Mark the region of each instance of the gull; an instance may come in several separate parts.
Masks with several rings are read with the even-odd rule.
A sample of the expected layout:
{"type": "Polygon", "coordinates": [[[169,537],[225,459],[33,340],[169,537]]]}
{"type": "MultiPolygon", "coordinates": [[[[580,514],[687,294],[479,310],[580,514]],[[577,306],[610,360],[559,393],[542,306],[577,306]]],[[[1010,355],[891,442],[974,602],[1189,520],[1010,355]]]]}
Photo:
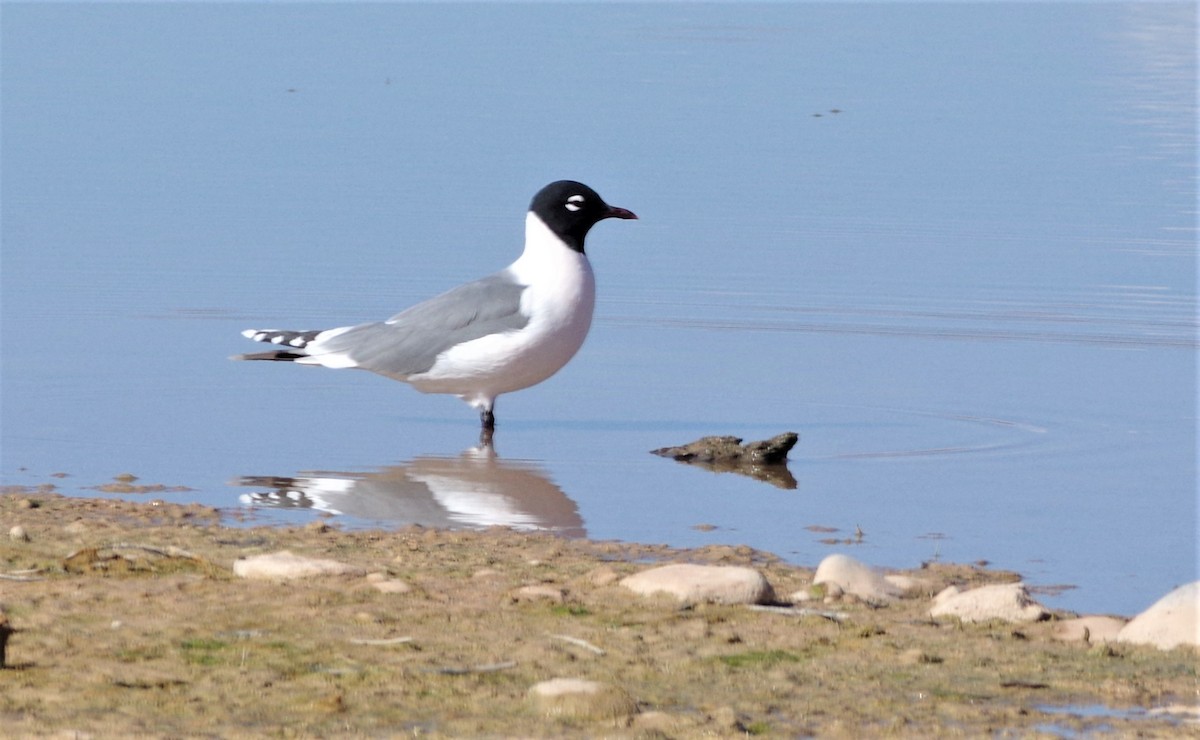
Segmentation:
{"type": "Polygon", "coordinates": [[[238,360],[282,361],[337,369],[352,368],[370,371],[408,384],[420,392],[456,395],[479,411],[483,433],[489,437],[495,426],[494,406],[498,396],[535,385],[554,375],[576,354],[588,334],[594,310],[595,286],[593,271],[585,251],[585,239],[592,226],[607,218],[637,219],[632,211],[608,205],[592,188],[572,180],[560,180],[543,187],[533,198],[526,217],[524,250],[518,259],[501,271],[457,287],[379,322],[321,330],[250,329],[241,333],[251,340],[278,345],[277,350],[234,356],[238,360]]]}

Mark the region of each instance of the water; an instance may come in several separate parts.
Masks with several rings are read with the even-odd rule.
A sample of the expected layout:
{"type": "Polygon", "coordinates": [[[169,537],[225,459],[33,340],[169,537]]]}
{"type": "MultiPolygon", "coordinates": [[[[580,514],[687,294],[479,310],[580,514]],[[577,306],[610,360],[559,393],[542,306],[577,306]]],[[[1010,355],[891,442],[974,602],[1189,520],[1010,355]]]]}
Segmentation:
{"type": "Polygon", "coordinates": [[[857,4],[523,6],[391,5],[4,5],[2,9],[2,386],[0,471],[6,484],[52,483],[83,496],[121,472],[188,490],[161,497],[217,505],[260,522],[295,522],[329,510],[349,526],[410,521],[467,526],[494,521],[597,537],[688,545],[745,542],[808,565],[837,550],[886,567],[987,559],[1049,589],[1049,606],[1132,615],[1196,573],[1196,10],[1191,4],[857,4]],[[250,347],[237,332],[253,326],[316,328],[377,319],[458,283],[501,268],[518,254],[527,199],[547,181],[578,178],[643,220],[601,223],[588,240],[600,287],[596,321],[582,353],[549,383],[500,399],[495,455],[474,451],[477,420],[464,405],[364,374],[225,361],[250,347]],[[762,438],[787,430],[803,435],[791,458],[797,489],[691,468],[646,453],[710,433],[762,438]]]}

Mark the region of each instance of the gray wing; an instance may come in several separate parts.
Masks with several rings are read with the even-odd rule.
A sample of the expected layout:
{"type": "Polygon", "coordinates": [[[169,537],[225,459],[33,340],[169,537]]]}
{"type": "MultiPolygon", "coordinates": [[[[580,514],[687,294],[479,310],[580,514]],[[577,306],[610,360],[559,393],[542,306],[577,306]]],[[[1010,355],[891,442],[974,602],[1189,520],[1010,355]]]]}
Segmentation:
{"type": "Polygon", "coordinates": [[[345,354],[356,367],[399,379],[428,371],[442,352],[456,345],[492,334],[522,329],[528,322],[528,317],[520,312],[520,298],[526,287],[514,281],[505,271],[461,286],[406,310],[385,321],[356,326],[338,333],[335,329],[328,338],[319,337],[307,348],[314,357],[330,353],[345,354]]]}

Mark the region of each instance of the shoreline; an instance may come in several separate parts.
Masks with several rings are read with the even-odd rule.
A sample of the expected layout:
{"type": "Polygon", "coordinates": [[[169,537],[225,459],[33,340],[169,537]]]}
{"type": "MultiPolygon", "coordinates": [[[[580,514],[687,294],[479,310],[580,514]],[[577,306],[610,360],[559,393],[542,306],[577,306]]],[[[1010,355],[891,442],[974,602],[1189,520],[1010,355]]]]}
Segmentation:
{"type": "Polygon", "coordinates": [[[19,735],[63,733],[256,736],[266,733],[349,736],[379,733],[550,737],[573,731],[629,737],[760,735],[940,734],[950,723],[968,735],[999,730],[1085,732],[1091,729],[1187,736],[1196,720],[1163,708],[1197,704],[1195,650],[1172,650],[1054,635],[1074,615],[1051,612],[1043,622],[970,621],[930,616],[930,598],[950,584],[963,588],[1019,582],[1017,573],[941,563],[889,574],[919,581],[915,594],[880,601],[813,585],[815,570],[745,546],[715,545],[688,550],[506,530],[342,530],[319,520],[299,527],[223,525],[219,511],[206,506],[67,497],[35,488],[6,487],[0,496],[0,521],[9,535],[0,544],[0,604],[10,627],[0,721],[19,735]],[[670,562],[755,570],[768,582],[782,611],[639,595],[622,585],[622,579],[670,562]],[[280,551],[345,565],[343,574],[257,581],[234,575],[235,564],[280,551]],[[541,692],[562,690],[566,679],[591,682],[564,697],[541,692]]]}

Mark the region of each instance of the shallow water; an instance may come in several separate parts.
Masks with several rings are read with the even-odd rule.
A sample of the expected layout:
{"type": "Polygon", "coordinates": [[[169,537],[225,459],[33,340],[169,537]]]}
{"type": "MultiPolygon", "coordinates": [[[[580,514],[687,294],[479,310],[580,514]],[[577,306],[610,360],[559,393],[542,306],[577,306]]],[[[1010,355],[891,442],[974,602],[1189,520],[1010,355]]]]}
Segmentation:
{"type": "Polygon", "coordinates": [[[0,472],[5,483],[51,483],[85,496],[120,472],[192,491],[160,495],[250,512],[252,521],[302,521],[324,510],[349,525],[407,523],[557,527],[568,534],[676,544],[747,543],[809,565],[838,550],[884,566],[981,559],[1022,572],[1052,606],[1131,615],[1197,573],[1195,8],[1189,4],[1019,5],[308,6],[4,5],[2,31],[2,386],[0,472]],[[544,183],[564,176],[585,181],[642,220],[598,225],[588,243],[600,286],[596,322],[581,355],[547,384],[499,399],[495,454],[479,453],[471,409],[369,375],[225,361],[250,347],[237,332],[255,326],[314,328],[378,319],[457,283],[501,268],[518,254],[527,199],[544,183]],[[788,429],[802,434],[791,460],[795,491],[652,457],[647,450],[718,433],[760,439],[788,429]]]}

